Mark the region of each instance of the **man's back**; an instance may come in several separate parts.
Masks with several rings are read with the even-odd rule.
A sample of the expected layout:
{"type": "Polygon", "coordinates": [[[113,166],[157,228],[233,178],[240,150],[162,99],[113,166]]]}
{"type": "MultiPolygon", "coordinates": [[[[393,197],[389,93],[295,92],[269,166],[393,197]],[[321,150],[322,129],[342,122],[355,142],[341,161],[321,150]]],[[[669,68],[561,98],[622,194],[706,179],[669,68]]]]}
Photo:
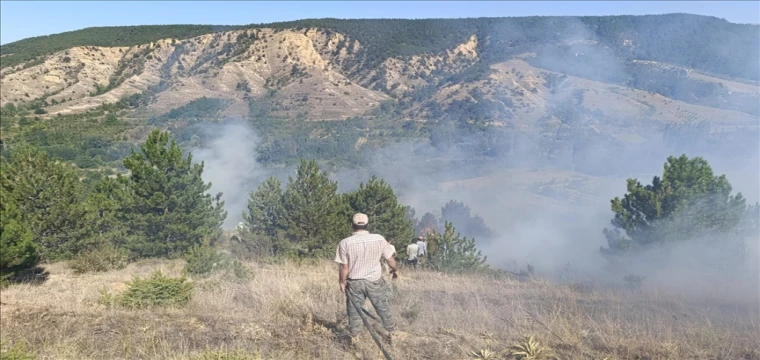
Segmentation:
{"type": "Polygon", "coordinates": [[[408,260],[413,260],[417,258],[419,250],[419,246],[415,243],[413,243],[408,245],[407,250],[408,260]]]}
{"type": "Polygon", "coordinates": [[[423,240],[422,242],[421,240],[417,242],[418,248],[419,248],[418,253],[421,256],[427,256],[427,245],[423,240]]]}
{"type": "Polygon", "coordinates": [[[394,250],[383,236],[378,234],[372,234],[366,231],[357,231],[351,236],[342,240],[339,244],[336,254],[335,261],[344,264],[348,264],[349,268],[348,279],[353,280],[365,279],[372,281],[380,279],[382,275],[382,270],[380,262],[382,257],[388,258],[392,256],[394,250]]]}

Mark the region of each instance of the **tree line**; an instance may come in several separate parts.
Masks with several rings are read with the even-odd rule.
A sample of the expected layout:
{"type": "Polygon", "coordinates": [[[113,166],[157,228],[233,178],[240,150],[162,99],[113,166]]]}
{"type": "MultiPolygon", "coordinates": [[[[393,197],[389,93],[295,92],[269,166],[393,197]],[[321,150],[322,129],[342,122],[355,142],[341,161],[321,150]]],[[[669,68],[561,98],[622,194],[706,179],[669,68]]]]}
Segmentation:
{"type": "MultiPolygon", "coordinates": [[[[211,184],[202,181],[203,163],[193,163],[191,154],[186,155],[168,133],[154,130],[142,144],[122,161],[127,173],[101,177],[87,186],[82,180],[81,170],[36,147],[24,145],[13,148],[9,158],[0,161],[2,177],[0,213],[2,219],[0,276],[5,280],[20,276],[44,262],[90,258],[96,253],[117,261],[156,257],[180,258],[201,247],[213,247],[220,238],[222,224],[227,215],[220,194],[208,194],[211,184]]],[[[330,180],[314,160],[302,160],[294,177],[290,178],[284,189],[277,178],[268,178],[250,196],[243,241],[245,247],[262,249],[259,255],[301,258],[330,258],[338,241],[350,234],[350,218],[354,212],[365,212],[372,220],[371,230],[383,234],[401,250],[415,235],[415,218],[408,216],[408,208],[399,203],[390,184],[374,176],[353,192],[337,194],[337,182],[330,180]]],[[[441,269],[485,269],[485,258],[474,247],[474,240],[460,237],[451,224],[445,223],[445,233],[431,233],[431,242],[445,244],[446,260],[437,266],[441,269]]]]}
{"type": "MultiPolygon", "coordinates": [[[[79,169],[33,146],[14,146],[8,159],[0,160],[0,221],[0,275],[4,281],[13,279],[33,269],[41,262],[92,258],[134,261],[143,258],[160,257],[175,258],[217,245],[226,214],[220,194],[209,194],[210,184],[202,180],[204,163],[193,163],[191,154],[186,155],[168,133],[154,130],[145,142],[122,160],[127,175],[104,176],[86,186],[79,169]]],[[[301,160],[295,174],[284,184],[274,176],[266,179],[250,195],[242,229],[231,245],[233,251],[253,256],[332,259],[337,241],[351,234],[350,217],[357,212],[368,214],[371,231],[382,234],[395,246],[399,257],[403,258],[407,244],[417,235],[426,235],[429,251],[429,265],[433,270],[458,273],[491,271],[484,256],[476,247],[475,238],[492,239],[499,236],[464,203],[452,200],[441,208],[441,219],[428,212],[418,219],[413,208],[400,204],[391,185],[374,175],[352,192],[338,193],[338,184],[312,160],[301,160]]],[[[651,185],[642,185],[637,179],[629,179],[626,195],[611,200],[612,228],[604,230],[609,245],[600,251],[613,263],[622,264],[633,255],[668,244],[703,239],[719,244],[746,244],[747,239],[759,239],[758,220],[760,205],[748,205],[741,193],[731,195],[732,188],[725,176],[716,176],[706,160],[684,156],[667,158],[662,177],[654,177],[651,185]]],[[[726,259],[737,263],[739,258],[726,259]]]]}

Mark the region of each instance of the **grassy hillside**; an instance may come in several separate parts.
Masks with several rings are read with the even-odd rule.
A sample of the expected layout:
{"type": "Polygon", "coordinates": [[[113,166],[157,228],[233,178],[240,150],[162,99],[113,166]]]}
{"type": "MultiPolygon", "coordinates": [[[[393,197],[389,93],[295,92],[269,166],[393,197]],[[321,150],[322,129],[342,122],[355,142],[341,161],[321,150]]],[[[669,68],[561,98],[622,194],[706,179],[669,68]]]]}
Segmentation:
{"type": "MultiPolygon", "coordinates": [[[[76,359],[379,359],[383,357],[365,330],[355,347],[349,347],[342,338],[346,328],[345,303],[337,284],[334,265],[326,262],[307,265],[249,263],[255,273],[253,280],[235,284],[219,277],[192,280],[197,289],[186,308],[133,310],[106,307],[100,303],[103,292],[120,293],[133,276],[148,277],[155,268],[174,277],[180,275],[183,262],[147,261],[116,271],[94,274],[76,275],[63,263],[49,264],[50,279],[39,285],[16,285],[2,292],[0,331],[5,347],[22,344],[39,358],[76,359]]],[[[500,352],[523,342],[523,336],[535,336],[545,354],[552,351],[562,359],[760,359],[758,346],[757,307],[734,302],[725,297],[732,290],[715,290],[708,300],[701,301],[648,288],[640,292],[621,288],[597,287],[585,282],[559,284],[539,278],[520,280],[448,275],[402,269],[401,276],[393,285],[392,306],[400,331],[390,352],[395,359],[474,359],[472,352],[500,352]]],[[[511,359],[515,357],[497,356],[479,359],[511,359]]]]}

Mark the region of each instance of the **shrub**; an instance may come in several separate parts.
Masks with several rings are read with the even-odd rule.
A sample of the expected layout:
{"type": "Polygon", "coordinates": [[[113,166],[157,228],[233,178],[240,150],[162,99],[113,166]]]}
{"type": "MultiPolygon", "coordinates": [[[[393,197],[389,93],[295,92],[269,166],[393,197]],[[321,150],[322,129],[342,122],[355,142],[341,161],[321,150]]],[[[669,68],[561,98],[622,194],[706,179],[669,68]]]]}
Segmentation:
{"type": "Polygon", "coordinates": [[[21,214],[14,201],[6,201],[0,205],[0,285],[4,284],[7,280],[21,273],[34,268],[37,264],[39,260],[38,247],[33,241],[33,234],[23,222],[21,219],[21,214]]]}
{"type": "Polygon", "coordinates": [[[37,357],[31,353],[23,343],[18,342],[9,347],[5,340],[0,343],[0,359],[7,360],[33,360],[37,357]]]}
{"type": "Polygon", "coordinates": [[[230,269],[231,274],[235,280],[242,281],[247,281],[252,279],[253,275],[252,271],[244,264],[238,260],[234,260],[231,264],[230,269]]]}
{"type": "Polygon", "coordinates": [[[243,263],[237,260],[231,260],[226,254],[220,253],[208,245],[198,246],[191,249],[185,256],[187,263],[184,270],[186,274],[194,275],[200,277],[206,277],[214,273],[220,273],[223,278],[227,278],[233,281],[246,281],[251,279],[253,274],[249,268],[243,263]]]}
{"type": "Polygon", "coordinates": [[[165,276],[159,269],[153,272],[150,278],[143,279],[139,277],[135,277],[132,281],[127,283],[127,289],[123,293],[116,296],[112,296],[106,292],[103,295],[102,302],[111,303],[128,308],[135,309],[154,307],[183,307],[188,303],[192,296],[194,285],[186,281],[185,277],[179,278],[173,278],[165,276]]]}
{"type": "Polygon", "coordinates": [[[209,276],[214,270],[223,268],[227,265],[228,259],[224,254],[220,254],[210,246],[204,245],[202,246],[195,246],[190,249],[185,256],[187,263],[185,267],[185,271],[187,274],[199,276],[209,276]]]}
{"type": "Polygon", "coordinates": [[[69,266],[78,274],[89,272],[100,272],[123,269],[128,264],[128,256],[127,252],[112,245],[102,245],[92,250],[86,251],[81,253],[70,262],[69,266]]]}

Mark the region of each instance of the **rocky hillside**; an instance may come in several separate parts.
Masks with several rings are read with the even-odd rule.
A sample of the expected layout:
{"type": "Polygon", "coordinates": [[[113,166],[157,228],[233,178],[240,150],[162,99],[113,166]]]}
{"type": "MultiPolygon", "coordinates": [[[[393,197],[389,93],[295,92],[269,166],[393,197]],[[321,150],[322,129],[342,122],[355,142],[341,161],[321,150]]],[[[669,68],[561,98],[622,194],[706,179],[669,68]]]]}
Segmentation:
{"type": "MultiPolygon", "coordinates": [[[[711,132],[751,128],[756,131],[760,97],[758,64],[760,36],[757,26],[732,24],[716,18],[675,14],[671,15],[568,18],[498,18],[447,20],[313,20],[242,27],[173,27],[96,28],[25,40],[1,46],[0,96],[7,139],[25,132],[20,117],[35,116],[42,121],[68,115],[115,112],[126,118],[143,119],[126,127],[137,126],[152,118],[183,120],[183,109],[212,98],[216,106],[193,116],[197,118],[248,118],[269,123],[291,119],[312,121],[361,119],[405,123],[410,133],[428,126],[419,136],[436,132],[430,127],[448,123],[554,134],[570,131],[604,135],[627,143],[641,141],[647,132],[661,132],[665,126],[710,123],[711,132]]],[[[356,147],[384,135],[370,131],[353,134],[356,147]]]]}

